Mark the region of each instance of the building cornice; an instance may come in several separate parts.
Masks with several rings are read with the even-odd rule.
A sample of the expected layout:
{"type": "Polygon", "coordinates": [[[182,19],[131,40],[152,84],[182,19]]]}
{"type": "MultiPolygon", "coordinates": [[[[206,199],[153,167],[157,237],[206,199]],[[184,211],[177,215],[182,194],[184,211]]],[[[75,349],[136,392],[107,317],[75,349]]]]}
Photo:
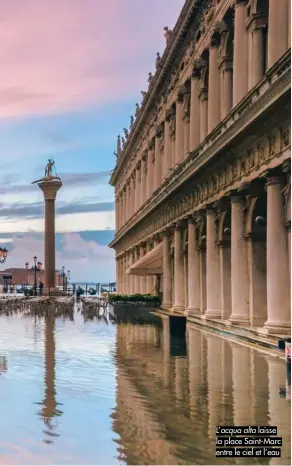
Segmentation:
{"type": "Polygon", "coordinates": [[[124,226],[116,235],[114,239],[109,246],[114,247],[123,237],[127,233],[167,198],[196,172],[228,144],[238,136],[266,111],[275,104],[278,99],[289,92],[291,88],[291,80],[290,76],[291,66],[291,50],[289,50],[265,75],[262,79],[230,113],[206,138],[180,165],[174,167],[171,174],[167,177],[161,185],[153,194],[153,195],[142,207],[124,226]]]}

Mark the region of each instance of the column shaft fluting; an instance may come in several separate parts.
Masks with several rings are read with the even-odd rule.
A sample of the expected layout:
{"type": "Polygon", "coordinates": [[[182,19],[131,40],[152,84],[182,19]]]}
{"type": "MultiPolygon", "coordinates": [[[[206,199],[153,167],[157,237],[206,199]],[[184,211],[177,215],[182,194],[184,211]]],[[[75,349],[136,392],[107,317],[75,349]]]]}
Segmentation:
{"type": "Polygon", "coordinates": [[[196,149],[200,142],[200,100],[198,94],[198,77],[193,77],[191,81],[191,92],[190,115],[190,152],[196,149]]]}
{"type": "Polygon", "coordinates": [[[168,233],[165,233],[163,237],[163,301],[162,306],[167,309],[171,308],[172,304],[172,300],[171,279],[171,272],[170,249],[170,239],[168,233]]]}
{"type": "Polygon", "coordinates": [[[290,290],[287,234],[283,222],[284,215],[283,215],[282,182],[281,178],[276,176],[268,178],[267,189],[267,309],[268,319],[264,326],[275,333],[281,333],[289,330],[290,326],[290,290]]]}
{"type": "Polygon", "coordinates": [[[216,243],[216,213],[211,209],[207,211],[207,238],[206,261],[206,270],[207,278],[206,276],[207,288],[207,308],[205,314],[206,318],[221,318],[220,303],[220,274],[219,251],[218,247],[216,243]]]}
{"type": "Polygon", "coordinates": [[[229,321],[234,322],[249,323],[249,290],[248,273],[247,250],[247,246],[244,234],[244,227],[245,223],[244,214],[244,200],[239,196],[235,196],[231,198],[231,278],[231,297],[232,313],[229,321]]]}
{"type": "Polygon", "coordinates": [[[182,247],[182,237],[181,232],[178,226],[177,226],[174,232],[174,300],[173,309],[179,311],[185,311],[185,297],[184,276],[184,261],[182,247]]]}
{"type": "Polygon", "coordinates": [[[203,142],[207,135],[208,131],[208,95],[207,91],[203,91],[200,95],[200,142],[203,142]]]}
{"type": "Polygon", "coordinates": [[[162,161],[160,147],[160,137],[157,135],[155,139],[155,191],[159,187],[161,183],[162,173],[162,161]]]}
{"type": "Polygon", "coordinates": [[[183,110],[183,105],[181,99],[178,99],[176,105],[176,128],[175,149],[175,164],[180,162],[181,161],[182,161],[184,146],[184,131],[183,110]]]}
{"type": "MultiPolygon", "coordinates": [[[[153,285],[153,276],[147,276],[146,279],[146,284],[147,294],[153,294],[154,290],[153,285]]],[[[147,242],[146,247],[146,253],[150,252],[151,250],[151,246],[150,242],[147,242]]]]}
{"type": "Polygon", "coordinates": [[[218,45],[210,46],[209,67],[209,79],[208,98],[209,102],[208,107],[208,133],[212,131],[216,127],[220,120],[220,74],[218,66],[218,45]]]}
{"type": "Polygon", "coordinates": [[[190,219],[188,226],[188,308],[188,312],[195,313],[200,313],[200,274],[199,253],[197,247],[196,232],[195,225],[193,219],[190,219]]]}
{"type": "Polygon", "coordinates": [[[153,174],[152,170],[153,166],[152,157],[152,150],[148,150],[147,169],[147,198],[150,198],[152,194],[153,178],[153,174]]]}
{"type": "Polygon", "coordinates": [[[247,94],[248,88],[248,36],[245,24],[247,14],[246,13],[246,1],[236,0],[235,9],[234,34],[234,46],[233,89],[233,106],[236,106],[243,97],[247,94]]]}

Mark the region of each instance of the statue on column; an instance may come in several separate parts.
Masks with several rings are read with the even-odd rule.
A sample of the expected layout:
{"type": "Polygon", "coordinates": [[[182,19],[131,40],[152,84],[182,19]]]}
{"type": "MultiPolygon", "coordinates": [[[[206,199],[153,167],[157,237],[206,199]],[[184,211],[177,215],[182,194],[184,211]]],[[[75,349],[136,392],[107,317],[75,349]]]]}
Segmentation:
{"type": "Polygon", "coordinates": [[[125,139],[128,139],[129,133],[127,129],[125,128],[122,130],[124,131],[125,139]]]}
{"type": "Polygon", "coordinates": [[[145,99],[147,92],[143,91],[141,91],[142,96],[143,100],[145,99]]]}
{"type": "Polygon", "coordinates": [[[132,129],[134,124],[134,118],[131,114],[130,119],[130,129],[132,129]]]}
{"type": "Polygon", "coordinates": [[[149,72],[148,75],[148,83],[150,84],[152,82],[153,78],[153,76],[151,72],[149,72]]]}
{"type": "Polygon", "coordinates": [[[135,116],[137,117],[139,115],[140,111],[140,107],[138,103],[136,103],[136,107],[135,116]]]}
{"type": "Polygon", "coordinates": [[[164,35],[164,36],[166,40],[166,45],[167,45],[172,35],[173,31],[168,28],[169,27],[164,27],[165,34],[164,35]]]}
{"type": "Polygon", "coordinates": [[[45,178],[49,178],[53,176],[53,173],[52,173],[54,165],[55,165],[55,161],[54,163],[53,159],[49,159],[47,164],[45,168],[45,178]]]}
{"type": "Polygon", "coordinates": [[[124,137],[121,137],[122,148],[124,148],[125,144],[125,140],[124,137]]]}

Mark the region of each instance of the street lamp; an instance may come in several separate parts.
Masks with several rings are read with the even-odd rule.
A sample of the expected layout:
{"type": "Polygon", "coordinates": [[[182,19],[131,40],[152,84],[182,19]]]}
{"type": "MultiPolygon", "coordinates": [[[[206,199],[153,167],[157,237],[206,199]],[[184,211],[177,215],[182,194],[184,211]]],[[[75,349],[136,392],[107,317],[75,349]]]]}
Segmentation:
{"type": "MultiPolygon", "coordinates": [[[[34,296],[37,296],[37,271],[40,271],[42,267],[42,264],[39,260],[37,263],[37,256],[33,256],[34,264],[31,269],[34,270],[34,296]]],[[[27,262],[25,265],[27,266],[27,262]]]]}
{"type": "Polygon", "coordinates": [[[63,292],[65,288],[65,268],[66,267],[62,266],[62,270],[61,275],[63,278],[63,292]]]}
{"type": "Polygon", "coordinates": [[[8,253],[8,250],[5,248],[1,248],[0,246],[0,263],[5,263],[8,253]]]}

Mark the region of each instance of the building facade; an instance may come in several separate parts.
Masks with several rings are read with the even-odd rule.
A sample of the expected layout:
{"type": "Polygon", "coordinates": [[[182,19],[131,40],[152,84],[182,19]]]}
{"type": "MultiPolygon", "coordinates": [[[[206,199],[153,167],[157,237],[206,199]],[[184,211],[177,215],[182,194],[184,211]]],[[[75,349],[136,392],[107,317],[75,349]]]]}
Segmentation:
{"type": "Polygon", "coordinates": [[[155,75],[149,74],[149,86],[141,104],[136,106],[136,115],[122,139],[118,138],[116,166],[109,180],[115,189],[116,215],[116,235],[110,246],[116,250],[117,291],[121,293],[152,293],[162,291],[164,308],[222,321],[227,325],[238,324],[261,328],[268,333],[290,333],[290,161],[291,157],[290,134],[290,73],[291,69],[290,46],[290,0],[186,0],[173,32],[166,28],[166,47],[162,57],[157,57],[155,75]]]}

